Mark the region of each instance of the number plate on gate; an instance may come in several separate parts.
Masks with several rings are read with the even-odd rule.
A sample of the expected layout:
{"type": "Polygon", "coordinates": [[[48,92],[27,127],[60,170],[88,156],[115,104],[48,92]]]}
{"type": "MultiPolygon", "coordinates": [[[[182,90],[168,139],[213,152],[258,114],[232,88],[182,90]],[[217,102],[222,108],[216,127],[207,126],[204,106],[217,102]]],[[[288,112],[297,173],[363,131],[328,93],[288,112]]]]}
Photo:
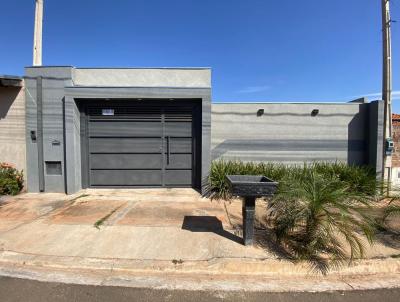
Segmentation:
{"type": "Polygon", "coordinates": [[[113,116],[114,114],[114,109],[102,109],[102,115],[107,116],[113,116]]]}

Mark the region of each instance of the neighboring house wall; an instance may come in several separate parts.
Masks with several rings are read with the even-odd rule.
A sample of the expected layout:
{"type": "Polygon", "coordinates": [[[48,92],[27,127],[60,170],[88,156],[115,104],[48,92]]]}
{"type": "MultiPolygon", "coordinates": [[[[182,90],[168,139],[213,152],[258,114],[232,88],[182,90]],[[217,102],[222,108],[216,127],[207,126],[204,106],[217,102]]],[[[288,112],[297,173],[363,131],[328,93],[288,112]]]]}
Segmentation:
{"type": "Polygon", "coordinates": [[[26,159],[25,136],[25,102],[24,87],[0,87],[0,162],[7,162],[13,164],[18,169],[26,171],[26,159]]]}
{"type": "Polygon", "coordinates": [[[398,114],[393,114],[392,117],[392,132],[394,144],[394,151],[392,155],[392,183],[396,185],[400,185],[400,115],[398,114]]]}
{"type": "Polygon", "coordinates": [[[376,111],[376,106],[370,106],[378,102],[370,103],[337,103],[333,104],[321,103],[253,103],[249,104],[239,103],[219,104],[215,102],[212,106],[212,159],[238,159],[246,161],[264,161],[279,162],[287,164],[299,164],[312,161],[340,161],[352,164],[369,164],[376,166],[373,156],[369,160],[369,156],[376,148],[377,140],[372,134],[376,134],[376,125],[370,130],[370,115],[376,111]],[[318,114],[314,116],[310,113],[315,109],[319,109],[318,114]],[[259,109],[264,109],[264,115],[257,114],[259,109]]]}

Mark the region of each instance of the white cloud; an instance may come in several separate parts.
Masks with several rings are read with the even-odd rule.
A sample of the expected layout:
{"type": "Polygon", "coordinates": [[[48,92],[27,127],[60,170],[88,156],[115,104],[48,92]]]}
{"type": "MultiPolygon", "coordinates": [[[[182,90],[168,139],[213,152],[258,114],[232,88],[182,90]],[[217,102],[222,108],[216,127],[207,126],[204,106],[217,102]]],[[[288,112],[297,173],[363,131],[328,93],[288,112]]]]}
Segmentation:
{"type": "Polygon", "coordinates": [[[249,86],[237,91],[237,93],[255,93],[265,91],[270,89],[271,87],[267,85],[262,85],[260,86],[249,86]]]}
{"type": "MultiPolygon", "coordinates": [[[[362,98],[360,97],[374,98],[381,99],[382,97],[382,92],[373,92],[375,93],[370,93],[354,96],[352,97],[355,98],[362,98]]],[[[397,101],[400,100],[400,90],[395,90],[393,91],[392,92],[392,99],[393,101],[397,101]]]]}
{"type": "MultiPolygon", "coordinates": [[[[372,97],[381,98],[382,94],[383,93],[370,93],[368,94],[363,95],[360,97],[372,97]]],[[[392,91],[392,99],[395,100],[400,100],[400,91],[398,90],[396,91],[392,91]]]]}

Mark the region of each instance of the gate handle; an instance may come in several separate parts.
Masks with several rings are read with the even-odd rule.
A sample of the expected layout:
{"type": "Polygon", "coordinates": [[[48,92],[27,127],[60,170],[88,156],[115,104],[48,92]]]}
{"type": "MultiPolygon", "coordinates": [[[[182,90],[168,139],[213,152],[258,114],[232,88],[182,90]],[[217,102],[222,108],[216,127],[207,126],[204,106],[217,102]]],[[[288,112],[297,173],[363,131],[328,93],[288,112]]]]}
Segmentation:
{"type": "Polygon", "coordinates": [[[167,138],[167,165],[169,165],[170,161],[170,136],[165,137],[167,138]]]}

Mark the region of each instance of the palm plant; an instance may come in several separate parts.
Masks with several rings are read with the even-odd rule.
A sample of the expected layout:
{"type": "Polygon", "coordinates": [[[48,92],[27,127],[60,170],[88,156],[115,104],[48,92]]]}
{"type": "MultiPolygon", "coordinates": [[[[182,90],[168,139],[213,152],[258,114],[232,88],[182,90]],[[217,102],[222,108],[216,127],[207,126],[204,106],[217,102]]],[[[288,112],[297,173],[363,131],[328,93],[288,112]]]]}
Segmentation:
{"type": "Polygon", "coordinates": [[[341,264],[346,260],[352,260],[358,257],[363,257],[365,249],[361,234],[372,244],[375,226],[374,220],[370,215],[369,209],[373,200],[369,195],[351,189],[348,183],[344,182],[334,175],[322,175],[313,169],[303,169],[303,172],[288,176],[282,180],[277,193],[273,199],[269,201],[268,206],[269,214],[266,221],[272,228],[278,241],[295,260],[310,260],[313,268],[318,269],[324,273],[328,270],[329,264],[337,265],[341,264]]]}
{"type": "Polygon", "coordinates": [[[400,215],[400,204],[398,204],[399,200],[400,199],[392,199],[390,201],[385,209],[384,214],[384,218],[385,220],[394,216],[400,215]]]}
{"type": "MultiPolygon", "coordinates": [[[[386,198],[388,201],[383,210],[383,214],[379,220],[380,226],[381,226],[383,230],[388,230],[392,229],[390,226],[390,221],[391,219],[400,217],[400,197],[398,193],[387,197],[386,198]]],[[[392,231],[399,233],[399,230],[395,230],[393,229],[392,231]]]]}

